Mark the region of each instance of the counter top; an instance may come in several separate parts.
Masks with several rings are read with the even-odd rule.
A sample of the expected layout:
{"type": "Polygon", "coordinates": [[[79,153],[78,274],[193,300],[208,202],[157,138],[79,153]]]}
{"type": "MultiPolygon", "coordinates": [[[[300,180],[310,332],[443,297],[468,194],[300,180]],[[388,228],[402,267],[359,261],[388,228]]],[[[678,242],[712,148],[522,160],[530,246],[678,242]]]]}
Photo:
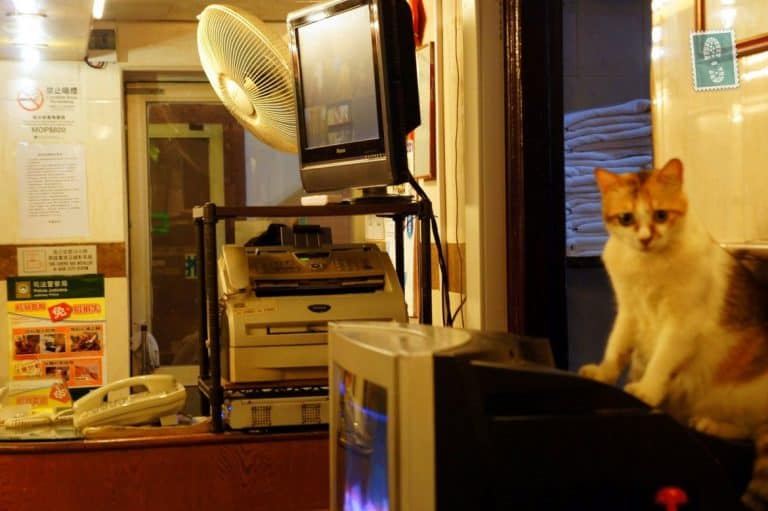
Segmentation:
{"type": "Polygon", "coordinates": [[[329,454],[328,431],[311,431],[256,434],[237,432],[207,433],[167,436],[148,436],[133,438],[84,439],[51,441],[0,442],[0,510],[33,511],[44,509],[70,510],[86,508],[119,511],[149,510],[186,511],[197,509],[247,509],[251,511],[314,511],[327,509],[329,504],[329,454]]]}

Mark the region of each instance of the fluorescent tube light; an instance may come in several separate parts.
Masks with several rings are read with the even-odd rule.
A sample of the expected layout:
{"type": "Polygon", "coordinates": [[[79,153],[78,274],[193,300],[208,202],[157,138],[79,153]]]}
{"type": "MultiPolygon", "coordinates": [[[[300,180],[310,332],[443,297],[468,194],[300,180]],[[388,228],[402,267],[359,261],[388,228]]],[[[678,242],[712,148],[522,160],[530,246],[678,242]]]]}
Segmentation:
{"type": "Polygon", "coordinates": [[[105,4],[105,0],[94,0],[92,10],[92,17],[95,19],[101,19],[103,15],[104,11],[105,4]]]}
{"type": "Polygon", "coordinates": [[[21,48],[21,56],[22,60],[27,66],[32,67],[39,63],[41,57],[40,52],[37,48],[33,47],[26,46],[21,48]]]}
{"type": "Polygon", "coordinates": [[[16,13],[23,14],[39,14],[39,6],[37,0],[13,0],[14,8],[16,13]]]}

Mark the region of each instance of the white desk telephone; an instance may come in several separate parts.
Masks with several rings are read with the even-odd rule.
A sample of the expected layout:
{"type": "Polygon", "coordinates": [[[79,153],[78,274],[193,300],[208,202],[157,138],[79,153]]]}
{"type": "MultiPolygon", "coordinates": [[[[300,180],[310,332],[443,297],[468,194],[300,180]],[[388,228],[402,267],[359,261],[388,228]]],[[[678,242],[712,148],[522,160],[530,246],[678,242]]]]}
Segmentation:
{"type": "Polygon", "coordinates": [[[96,389],[74,402],[73,409],[73,423],[76,428],[81,429],[89,426],[110,425],[134,425],[145,424],[169,416],[173,416],[184,408],[186,397],[186,390],[172,375],[160,374],[150,374],[123,379],[96,389]],[[108,400],[109,394],[120,390],[129,389],[133,387],[145,387],[146,391],[133,393],[123,398],[108,400]]]}

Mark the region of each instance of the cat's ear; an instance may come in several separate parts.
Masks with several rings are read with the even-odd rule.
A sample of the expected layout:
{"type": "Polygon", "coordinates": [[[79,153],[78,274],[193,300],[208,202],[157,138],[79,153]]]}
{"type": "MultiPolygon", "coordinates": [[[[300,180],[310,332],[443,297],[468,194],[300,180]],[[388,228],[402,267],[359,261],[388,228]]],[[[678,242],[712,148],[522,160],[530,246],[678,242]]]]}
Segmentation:
{"type": "Polygon", "coordinates": [[[618,175],[603,168],[599,167],[595,169],[594,175],[601,193],[605,193],[611,188],[616,185],[620,183],[621,179],[618,175]]]}
{"type": "Polygon", "coordinates": [[[672,158],[662,168],[657,171],[656,176],[657,181],[668,186],[681,187],[683,183],[683,164],[678,158],[672,158]]]}

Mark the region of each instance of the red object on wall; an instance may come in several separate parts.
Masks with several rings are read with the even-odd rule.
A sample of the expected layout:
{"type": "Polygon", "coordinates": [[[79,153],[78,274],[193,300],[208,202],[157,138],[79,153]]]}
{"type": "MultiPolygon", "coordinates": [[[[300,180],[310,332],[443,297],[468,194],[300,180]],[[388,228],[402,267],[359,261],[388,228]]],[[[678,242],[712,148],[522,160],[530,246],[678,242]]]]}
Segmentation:
{"type": "Polygon", "coordinates": [[[422,0],[408,0],[411,8],[412,14],[415,44],[417,48],[422,45],[426,23],[426,13],[423,5],[422,0]]]}

